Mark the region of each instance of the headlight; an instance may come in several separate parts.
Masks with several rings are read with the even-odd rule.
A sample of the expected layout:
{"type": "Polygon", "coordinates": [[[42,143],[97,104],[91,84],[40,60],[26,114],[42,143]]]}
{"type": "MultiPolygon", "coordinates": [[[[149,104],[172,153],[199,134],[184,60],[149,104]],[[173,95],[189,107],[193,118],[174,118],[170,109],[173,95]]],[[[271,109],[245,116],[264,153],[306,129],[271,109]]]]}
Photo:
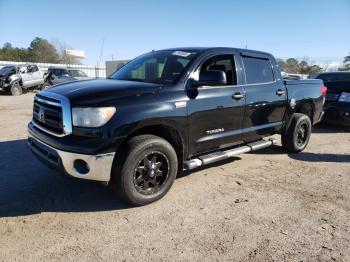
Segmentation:
{"type": "Polygon", "coordinates": [[[350,102],[350,93],[342,92],[340,96],[338,101],[341,102],[350,102]]]}
{"type": "Polygon", "coordinates": [[[73,126],[82,127],[100,127],[107,123],[112,117],[115,113],[117,108],[113,107],[88,107],[86,108],[72,108],[72,112],[73,126]]]}

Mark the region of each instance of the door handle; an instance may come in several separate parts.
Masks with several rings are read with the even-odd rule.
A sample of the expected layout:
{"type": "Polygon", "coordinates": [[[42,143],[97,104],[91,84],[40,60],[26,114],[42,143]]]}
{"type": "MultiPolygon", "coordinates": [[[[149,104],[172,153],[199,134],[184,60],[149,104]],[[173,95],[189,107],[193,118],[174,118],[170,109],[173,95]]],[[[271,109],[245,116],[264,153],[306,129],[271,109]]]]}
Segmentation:
{"type": "Polygon", "coordinates": [[[284,95],[285,91],[281,89],[279,89],[276,91],[276,95],[280,96],[284,95]]]}
{"type": "Polygon", "coordinates": [[[244,94],[240,92],[237,92],[233,94],[232,97],[234,99],[238,100],[243,98],[244,96],[244,94]]]}

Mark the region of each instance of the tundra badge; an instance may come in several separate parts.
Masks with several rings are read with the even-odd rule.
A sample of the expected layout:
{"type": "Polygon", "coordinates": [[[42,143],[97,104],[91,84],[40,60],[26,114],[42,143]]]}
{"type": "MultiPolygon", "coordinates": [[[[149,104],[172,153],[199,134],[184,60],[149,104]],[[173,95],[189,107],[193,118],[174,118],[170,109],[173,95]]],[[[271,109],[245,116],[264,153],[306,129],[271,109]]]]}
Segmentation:
{"type": "Polygon", "coordinates": [[[213,134],[217,133],[224,132],[224,128],[218,128],[220,129],[208,130],[205,132],[208,134],[213,134]]]}

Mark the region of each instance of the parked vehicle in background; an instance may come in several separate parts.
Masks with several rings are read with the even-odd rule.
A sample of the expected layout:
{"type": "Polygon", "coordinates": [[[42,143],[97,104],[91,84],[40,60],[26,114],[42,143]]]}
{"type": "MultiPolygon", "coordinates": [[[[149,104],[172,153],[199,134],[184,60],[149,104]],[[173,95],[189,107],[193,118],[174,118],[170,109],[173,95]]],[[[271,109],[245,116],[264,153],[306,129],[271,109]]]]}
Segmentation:
{"type": "Polygon", "coordinates": [[[35,96],[33,108],[33,119],[28,125],[28,143],[34,154],[50,166],[63,173],[79,178],[107,182],[127,201],[134,205],[144,205],[162,198],[170,189],[178,173],[229,158],[233,156],[267,147],[277,143],[274,138],[268,137],[275,134],[281,134],[283,148],[290,152],[300,152],[307,146],[311,133],[312,125],[320,121],[326,89],[321,80],[312,80],[284,81],[274,57],[267,53],[243,49],[225,48],[183,48],[154,51],[136,58],[104,80],[77,81],[56,86],[35,96]]]}
{"type": "Polygon", "coordinates": [[[324,108],[325,112],[324,118],[324,122],[343,126],[350,127],[350,72],[329,72],[325,73],[322,73],[316,76],[316,79],[321,79],[324,83],[328,90],[327,93],[326,100],[324,108]]]}
{"type": "Polygon", "coordinates": [[[30,89],[41,89],[44,83],[44,79],[43,74],[40,68],[35,64],[27,64],[23,65],[13,66],[13,65],[2,67],[0,70],[0,91],[4,93],[9,93],[15,96],[23,94],[23,89],[27,90],[30,89]]]}
{"type": "Polygon", "coordinates": [[[297,74],[292,74],[284,72],[281,72],[281,74],[283,78],[283,79],[288,80],[299,80],[303,79],[302,76],[303,75],[297,74]]]}
{"type": "Polygon", "coordinates": [[[79,80],[85,80],[92,79],[92,78],[87,76],[82,70],[78,69],[67,69],[68,72],[70,76],[71,76],[79,80]]]}
{"type": "Polygon", "coordinates": [[[46,89],[51,87],[51,86],[68,82],[77,81],[78,79],[74,77],[71,76],[66,68],[60,67],[49,67],[47,72],[44,76],[45,82],[44,80],[43,89],[46,89]]]}

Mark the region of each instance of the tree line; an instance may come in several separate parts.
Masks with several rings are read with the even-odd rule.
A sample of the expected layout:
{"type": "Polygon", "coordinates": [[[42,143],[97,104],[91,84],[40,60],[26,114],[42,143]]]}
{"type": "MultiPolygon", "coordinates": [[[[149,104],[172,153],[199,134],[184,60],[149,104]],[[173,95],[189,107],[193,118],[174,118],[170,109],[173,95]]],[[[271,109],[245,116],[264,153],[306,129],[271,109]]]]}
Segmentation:
{"type": "MultiPolygon", "coordinates": [[[[299,74],[314,75],[320,72],[326,69],[324,69],[318,65],[314,64],[311,63],[308,58],[305,58],[301,60],[299,60],[295,58],[289,58],[287,59],[277,59],[277,61],[280,67],[281,71],[293,74],[299,74]]],[[[350,71],[350,52],[349,55],[345,56],[343,62],[344,65],[342,67],[338,68],[338,70],[343,71],[350,71]]]]}
{"type": "Polygon", "coordinates": [[[319,66],[315,64],[311,64],[308,60],[307,58],[303,59],[300,61],[294,58],[289,58],[285,60],[281,59],[277,59],[277,61],[281,70],[281,71],[293,74],[299,74],[312,75],[321,72],[322,68],[319,66]]]}
{"type": "Polygon", "coordinates": [[[30,43],[28,48],[13,47],[11,43],[6,42],[0,50],[0,61],[6,61],[27,62],[50,63],[80,64],[79,59],[68,57],[66,55],[63,48],[56,47],[47,40],[43,38],[37,37],[30,43]]]}
{"type": "MultiPolygon", "coordinates": [[[[31,45],[27,48],[23,48],[13,47],[11,43],[6,42],[0,50],[0,61],[34,62],[49,63],[81,64],[78,58],[67,57],[64,51],[66,45],[58,42],[56,47],[46,39],[37,37],[29,44],[31,45]]],[[[289,58],[287,59],[277,59],[279,65],[282,72],[283,71],[289,73],[312,75],[321,72],[322,68],[315,64],[310,63],[307,58],[302,59],[301,61],[295,58],[289,58]]],[[[344,66],[338,69],[342,71],[350,71],[350,52],[344,59],[344,66]]]]}

